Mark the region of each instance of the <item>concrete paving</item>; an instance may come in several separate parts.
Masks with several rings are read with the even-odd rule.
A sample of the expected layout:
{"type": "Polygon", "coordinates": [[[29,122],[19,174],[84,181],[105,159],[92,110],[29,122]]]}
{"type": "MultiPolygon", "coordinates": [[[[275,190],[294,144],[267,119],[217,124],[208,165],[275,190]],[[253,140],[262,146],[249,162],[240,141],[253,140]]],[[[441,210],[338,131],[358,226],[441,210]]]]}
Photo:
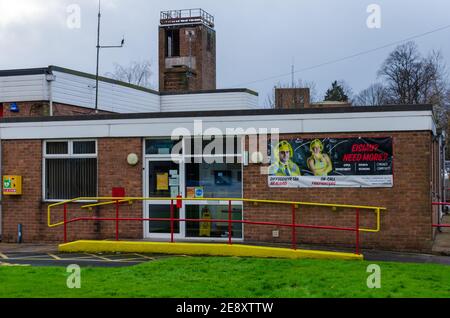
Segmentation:
{"type": "Polygon", "coordinates": [[[437,264],[450,265],[450,256],[436,255],[428,254],[406,253],[393,252],[381,251],[374,251],[363,251],[364,257],[366,261],[376,262],[377,261],[397,262],[408,263],[430,263],[437,264]]]}
{"type": "MultiPolygon", "coordinates": [[[[450,256],[450,228],[441,228],[439,233],[436,236],[435,241],[433,245],[433,253],[438,254],[449,256],[450,256]]],[[[450,224],[450,215],[446,215],[441,222],[441,224],[450,224]]]]}
{"type": "Polygon", "coordinates": [[[156,260],[168,256],[158,255],[151,255],[131,253],[90,254],[86,253],[69,254],[59,253],[56,245],[22,244],[0,244],[0,266],[66,266],[74,264],[84,267],[120,267],[131,266],[156,260]]]}
{"type": "MultiPolygon", "coordinates": [[[[59,253],[56,245],[30,244],[0,244],[0,266],[20,265],[33,266],[67,266],[72,264],[76,264],[81,266],[110,267],[116,267],[131,266],[163,258],[177,256],[131,253],[89,254],[85,253],[71,254],[59,253]]],[[[405,253],[385,251],[362,250],[366,261],[375,262],[385,261],[392,262],[415,263],[432,263],[437,264],[450,265],[450,256],[413,253],[405,253]]],[[[324,247],[300,245],[299,248],[323,250],[335,250],[329,247],[324,247]]],[[[347,252],[351,252],[354,250],[348,249],[347,252]]]]}

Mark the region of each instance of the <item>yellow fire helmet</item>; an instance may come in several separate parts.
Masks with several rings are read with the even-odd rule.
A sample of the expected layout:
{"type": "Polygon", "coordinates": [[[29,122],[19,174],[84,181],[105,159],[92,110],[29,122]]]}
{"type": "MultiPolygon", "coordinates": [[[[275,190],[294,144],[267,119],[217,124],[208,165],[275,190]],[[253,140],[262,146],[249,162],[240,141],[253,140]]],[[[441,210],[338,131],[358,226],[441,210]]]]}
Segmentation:
{"type": "Polygon", "coordinates": [[[319,147],[321,152],[324,150],[324,147],[322,142],[318,139],[317,139],[312,142],[311,141],[310,148],[311,153],[315,151],[314,150],[315,147],[319,147]]]}
{"type": "Polygon", "coordinates": [[[289,142],[287,141],[282,141],[275,147],[274,152],[274,154],[277,161],[279,160],[279,152],[282,151],[289,151],[292,158],[293,154],[293,149],[289,142]]]}

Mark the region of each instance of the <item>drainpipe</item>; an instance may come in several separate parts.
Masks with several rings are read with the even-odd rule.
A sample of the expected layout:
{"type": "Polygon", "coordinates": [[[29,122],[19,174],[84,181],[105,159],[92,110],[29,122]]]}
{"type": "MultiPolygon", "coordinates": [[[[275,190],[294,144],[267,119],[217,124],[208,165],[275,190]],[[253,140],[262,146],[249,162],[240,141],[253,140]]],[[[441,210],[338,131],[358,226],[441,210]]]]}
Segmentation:
{"type": "Polygon", "coordinates": [[[53,96],[52,81],[53,83],[56,79],[56,77],[50,70],[50,73],[46,75],[46,79],[48,83],[48,91],[50,112],[49,116],[54,116],[53,109],[53,96]]]}

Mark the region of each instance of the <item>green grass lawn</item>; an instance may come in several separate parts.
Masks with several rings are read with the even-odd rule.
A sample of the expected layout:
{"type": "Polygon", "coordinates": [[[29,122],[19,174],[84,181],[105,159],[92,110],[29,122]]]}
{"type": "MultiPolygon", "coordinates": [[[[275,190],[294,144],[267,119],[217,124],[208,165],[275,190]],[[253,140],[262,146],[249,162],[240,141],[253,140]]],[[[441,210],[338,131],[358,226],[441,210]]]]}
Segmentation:
{"type": "Polygon", "coordinates": [[[281,298],[318,297],[450,297],[450,266],[427,264],[411,264],[376,262],[381,268],[381,289],[369,289],[366,284],[369,275],[366,271],[369,262],[353,261],[299,260],[236,258],[203,257],[170,257],[132,267],[120,268],[83,268],[81,274],[81,289],[67,289],[66,282],[68,275],[65,268],[25,267],[0,267],[0,298],[41,297],[61,298],[132,297],[230,298],[281,298]]]}

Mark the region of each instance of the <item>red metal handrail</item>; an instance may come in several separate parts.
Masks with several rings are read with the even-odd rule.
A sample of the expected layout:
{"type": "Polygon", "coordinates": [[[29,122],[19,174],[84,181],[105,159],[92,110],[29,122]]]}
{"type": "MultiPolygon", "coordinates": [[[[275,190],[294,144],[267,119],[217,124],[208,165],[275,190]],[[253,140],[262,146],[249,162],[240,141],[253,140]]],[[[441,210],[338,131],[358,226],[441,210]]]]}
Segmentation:
{"type": "MultiPolygon", "coordinates": [[[[432,202],[432,206],[450,206],[450,202],[432,202]]],[[[432,224],[432,227],[435,228],[450,228],[450,224],[432,224]]]]}
{"type": "Polygon", "coordinates": [[[179,223],[184,222],[213,223],[228,223],[228,244],[233,245],[232,228],[232,224],[242,224],[268,226],[286,227],[292,229],[292,249],[297,250],[296,228],[315,229],[325,230],[346,231],[356,232],[355,254],[360,255],[360,209],[356,208],[356,223],[355,227],[347,227],[325,226],[301,224],[296,223],[296,213],[297,207],[294,203],[292,206],[292,223],[264,222],[258,221],[236,220],[232,220],[232,203],[234,200],[228,200],[228,219],[201,219],[175,218],[174,213],[174,200],[171,200],[170,205],[170,218],[121,218],[119,213],[120,205],[120,200],[114,200],[116,216],[115,218],[99,217],[80,217],[67,220],[67,204],[64,204],[64,242],[67,243],[67,225],[73,223],[81,221],[115,221],[116,225],[115,230],[115,238],[117,242],[119,239],[119,223],[122,221],[138,221],[142,222],[159,221],[165,221],[170,222],[170,230],[171,228],[170,239],[171,243],[175,242],[174,238],[175,230],[175,222],[179,223]]]}

